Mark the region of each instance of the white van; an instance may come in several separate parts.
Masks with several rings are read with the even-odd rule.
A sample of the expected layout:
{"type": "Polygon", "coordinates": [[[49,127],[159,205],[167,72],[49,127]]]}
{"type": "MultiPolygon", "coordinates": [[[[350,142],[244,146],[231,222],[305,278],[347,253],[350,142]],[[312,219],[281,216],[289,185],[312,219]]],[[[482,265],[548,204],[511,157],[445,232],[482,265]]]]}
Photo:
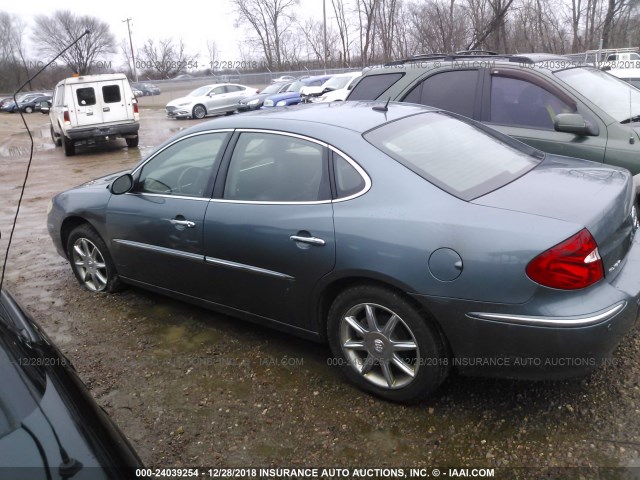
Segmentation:
{"type": "Polygon", "coordinates": [[[51,136],[57,147],[63,145],[67,156],[74,155],[76,145],[90,144],[115,138],[125,138],[128,147],[137,147],[139,140],[139,114],[138,105],[127,78],[124,74],[102,74],[73,77],[62,80],[56,85],[49,113],[51,124],[51,136]]]}

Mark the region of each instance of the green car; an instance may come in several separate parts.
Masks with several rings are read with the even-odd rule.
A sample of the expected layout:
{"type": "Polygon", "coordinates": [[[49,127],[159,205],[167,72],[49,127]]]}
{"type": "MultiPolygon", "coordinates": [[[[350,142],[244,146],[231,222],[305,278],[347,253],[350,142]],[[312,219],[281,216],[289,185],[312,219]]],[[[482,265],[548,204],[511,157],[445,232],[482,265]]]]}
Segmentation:
{"type": "Polygon", "coordinates": [[[550,153],[581,158],[626,168],[635,175],[640,174],[640,91],[623,81],[595,68],[575,63],[565,57],[545,54],[505,55],[471,52],[461,52],[450,55],[438,54],[417,56],[368,69],[346,100],[384,100],[410,102],[438,107],[474,119],[541,150],[550,153]]]}

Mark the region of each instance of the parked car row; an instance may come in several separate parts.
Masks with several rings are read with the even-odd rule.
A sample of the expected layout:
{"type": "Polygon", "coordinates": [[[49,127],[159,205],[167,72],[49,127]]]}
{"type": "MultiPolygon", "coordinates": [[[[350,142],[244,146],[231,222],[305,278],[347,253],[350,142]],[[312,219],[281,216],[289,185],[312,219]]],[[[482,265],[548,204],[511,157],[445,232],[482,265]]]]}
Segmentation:
{"type": "Polygon", "coordinates": [[[36,111],[40,111],[42,107],[47,105],[47,102],[51,102],[51,94],[35,92],[36,93],[30,93],[24,94],[17,98],[17,104],[13,99],[13,97],[7,97],[0,100],[0,110],[9,113],[14,113],[20,111],[24,113],[32,113],[36,111]]]}

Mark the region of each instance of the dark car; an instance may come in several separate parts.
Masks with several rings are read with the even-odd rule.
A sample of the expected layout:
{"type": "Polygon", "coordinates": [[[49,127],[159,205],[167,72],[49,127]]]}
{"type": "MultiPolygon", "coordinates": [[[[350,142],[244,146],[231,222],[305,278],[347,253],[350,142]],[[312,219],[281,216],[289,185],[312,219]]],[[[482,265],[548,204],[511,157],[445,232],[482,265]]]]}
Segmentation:
{"type": "Polygon", "coordinates": [[[543,54],[499,55],[469,55],[462,54],[419,56],[368,69],[346,100],[385,100],[410,102],[433,106],[454,112],[479,121],[545,152],[575,157],[626,168],[634,174],[640,174],[640,92],[627,83],[593,67],[578,64],[563,56],[543,54]]]}
{"type": "Polygon", "coordinates": [[[59,194],[52,201],[47,226],[58,252],[68,260],[80,284],[91,291],[110,292],[125,284],[135,285],[321,341],[329,341],[337,364],[355,384],[375,394],[394,401],[417,401],[436,389],[452,367],[467,373],[533,378],[551,378],[588,373],[606,359],[638,318],[640,241],[630,172],[576,159],[545,154],[464,117],[417,105],[370,102],[342,102],[275,109],[218,119],[185,130],[156,149],[130,172],[111,175],[59,194]]]}
{"type": "Polygon", "coordinates": [[[275,83],[264,88],[260,93],[242,98],[238,103],[237,111],[242,112],[260,109],[263,105],[265,99],[270,96],[276,94],[287,91],[292,82],[285,82],[283,83],[275,83]]]}
{"type": "Polygon", "coordinates": [[[18,102],[18,108],[25,113],[32,113],[35,111],[40,111],[42,107],[49,107],[52,99],[52,95],[43,95],[24,100],[18,102]]]}
{"type": "Polygon", "coordinates": [[[136,479],[136,469],[143,468],[143,464],[125,437],[107,415],[96,403],[79,378],[70,362],[55,346],[35,322],[6,291],[1,291],[0,299],[0,477],[10,479],[136,479]]]}
{"type": "Polygon", "coordinates": [[[143,96],[160,95],[161,91],[158,87],[152,84],[148,83],[132,83],[131,86],[141,92],[143,96]]]}

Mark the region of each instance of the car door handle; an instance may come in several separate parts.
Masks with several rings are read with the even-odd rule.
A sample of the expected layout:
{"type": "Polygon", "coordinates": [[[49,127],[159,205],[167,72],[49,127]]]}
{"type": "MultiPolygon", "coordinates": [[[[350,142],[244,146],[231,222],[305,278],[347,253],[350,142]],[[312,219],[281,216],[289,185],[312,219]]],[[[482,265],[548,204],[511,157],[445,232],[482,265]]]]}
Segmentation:
{"type": "Polygon", "coordinates": [[[184,226],[188,228],[193,228],[196,226],[195,222],[187,220],[172,219],[168,221],[174,225],[179,226],[184,226]]]}
{"type": "Polygon", "coordinates": [[[289,239],[295,242],[299,242],[308,244],[316,246],[323,246],[327,243],[323,239],[315,237],[310,237],[295,235],[291,235],[289,239]]]}

